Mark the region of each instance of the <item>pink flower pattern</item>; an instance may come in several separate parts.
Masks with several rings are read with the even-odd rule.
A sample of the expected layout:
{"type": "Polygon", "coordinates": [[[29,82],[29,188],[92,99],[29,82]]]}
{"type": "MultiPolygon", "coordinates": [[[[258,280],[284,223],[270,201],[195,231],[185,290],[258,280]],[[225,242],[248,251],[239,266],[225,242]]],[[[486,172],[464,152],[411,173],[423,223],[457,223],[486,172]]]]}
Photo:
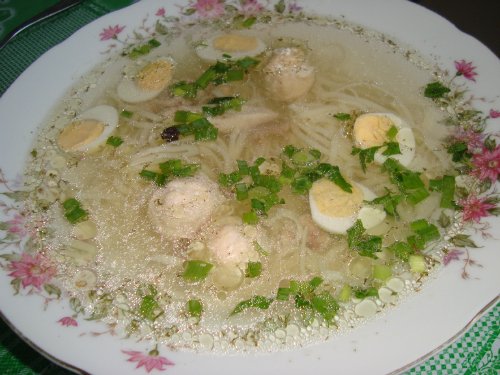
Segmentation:
{"type": "Polygon", "coordinates": [[[220,16],[225,13],[223,1],[222,3],[220,0],[197,0],[195,4],[193,5],[198,15],[203,18],[215,18],[220,16]]]}
{"type": "Polygon", "coordinates": [[[7,221],[6,223],[8,227],[7,231],[12,234],[14,234],[21,238],[26,236],[28,232],[25,226],[25,218],[22,214],[16,213],[12,219],[7,221]]]}
{"type": "Polygon", "coordinates": [[[462,60],[453,62],[457,71],[456,75],[458,76],[462,76],[462,75],[467,79],[475,82],[475,76],[479,75],[475,72],[476,67],[472,65],[472,62],[466,62],[466,61],[462,59],[462,60]]]}
{"type": "Polygon", "coordinates": [[[481,152],[484,146],[484,134],[469,129],[467,130],[460,129],[454,134],[453,138],[457,141],[466,143],[468,148],[468,152],[474,153],[481,152]]]}
{"type": "Polygon", "coordinates": [[[160,17],[164,17],[166,13],[165,8],[161,7],[162,8],[159,8],[155,14],[156,16],[160,17]]]}
{"type": "Polygon", "coordinates": [[[24,289],[25,288],[31,285],[40,290],[41,286],[49,282],[56,273],[56,269],[52,266],[48,264],[44,257],[40,253],[33,256],[27,253],[23,253],[20,260],[11,262],[7,267],[10,271],[9,276],[17,279],[21,279],[21,283],[24,289]]]}
{"type": "Polygon", "coordinates": [[[258,2],[260,1],[254,0],[247,0],[243,2],[242,6],[242,10],[244,14],[249,15],[253,15],[258,13],[262,11],[264,7],[262,7],[264,6],[258,2]]]}
{"type": "Polygon", "coordinates": [[[292,13],[300,12],[303,8],[300,6],[295,2],[289,4],[289,12],[292,13]]]}
{"type": "Polygon", "coordinates": [[[103,31],[99,34],[100,38],[101,41],[105,41],[111,39],[116,39],[117,35],[122,32],[125,27],[125,26],[116,25],[114,26],[110,26],[107,28],[103,29],[103,31]]]}
{"type": "Polygon", "coordinates": [[[444,265],[448,265],[451,261],[458,260],[460,259],[460,257],[463,253],[464,252],[457,249],[453,249],[444,255],[443,260],[444,265]]]}
{"type": "Polygon", "coordinates": [[[159,355],[158,351],[156,349],[151,351],[147,354],[137,351],[129,351],[123,350],[121,351],[130,357],[127,361],[132,362],[137,362],[136,368],[144,367],[148,373],[155,369],[160,371],[164,371],[167,369],[163,366],[172,366],[176,365],[165,357],[159,355]]]}
{"type": "Polygon", "coordinates": [[[471,173],[482,181],[489,180],[493,183],[497,180],[500,173],[500,146],[498,146],[493,150],[489,150],[484,148],[481,153],[474,154],[472,163],[473,161],[474,168],[471,173]]]}
{"type": "Polygon", "coordinates": [[[495,209],[495,204],[489,202],[487,198],[481,198],[474,195],[470,195],[466,198],[458,201],[458,203],[463,209],[463,221],[473,221],[477,223],[484,217],[490,216],[489,210],[495,209]]]}
{"type": "Polygon", "coordinates": [[[500,111],[499,111],[492,109],[491,109],[489,113],[489,116],[494,119],[499,118],[500,116],[500,111]]]}
{"type": "Polygon", "coordinates": [[[74,318],[70,317],[64,317],[57,321],[63,326],[69,327],[72,326],[78,326],[78,324],[76,320],[74,318]]]}

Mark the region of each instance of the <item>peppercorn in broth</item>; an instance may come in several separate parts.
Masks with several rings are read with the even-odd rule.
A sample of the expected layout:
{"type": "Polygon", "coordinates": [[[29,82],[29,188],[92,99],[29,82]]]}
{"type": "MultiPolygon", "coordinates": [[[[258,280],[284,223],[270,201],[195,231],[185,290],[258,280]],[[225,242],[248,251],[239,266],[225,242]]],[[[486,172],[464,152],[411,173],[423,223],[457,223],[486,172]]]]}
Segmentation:
{"type": "Polygon", "coordinates": [[[47,256],[58,265],[58,281],[89,317],[115,324],[122,331],[139,338],[151,338],[175,347],[218,351],[279,350],[322,340],[401,300],[431,267],[425,260],[431,242],[441,240],[435,223],[440,214],[441,193],[429,190],[429,181],[450,175],[451,164],[440,144],[446,130],[437,126],[443,115],[422,97],[421,89],[429,80],[430,73],[392,50],[373,34],[369,40],[325,21],[317,22],[285,21],[271,25],[258,23],[246,31],[195,25],[161,40],[155,50],[133,59],[126,55],[116,56],[94,69],[63,101],[36,141],[37,159],[27,172],[35,188],[29,204],[48,223],[47,256]]]}

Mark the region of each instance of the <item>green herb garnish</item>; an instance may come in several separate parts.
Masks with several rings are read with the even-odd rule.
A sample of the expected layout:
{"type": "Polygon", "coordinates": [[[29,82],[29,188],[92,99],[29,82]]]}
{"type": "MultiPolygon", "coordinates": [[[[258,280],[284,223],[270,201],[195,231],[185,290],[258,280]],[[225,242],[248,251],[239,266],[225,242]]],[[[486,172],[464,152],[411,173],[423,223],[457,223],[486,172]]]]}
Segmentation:
{"type": "Polygon", "coordinates": [[[161,44],[158,40],[154,39],[151,39],[146,43],[133,48],[131,51],[126,54],[132,59],[139,58],[137,57],[143,56],[151,52],[151,50],[160,46],[161,44]]]}
{"type": "Polygon", "coordinates": [[[249,262],[247,265],[245,276],[249,278],[254,278],[260,276],[262,271],[262,266],[261,262],[249,262]]]}
{"type": "Polygon", "coordinates": [[[148,320],[153,321],[157,319],[163,312],[163,311],[156,300],[153,295],[147,295],[142,298],[141,304],[139,310],[141,315],[148,320]]]}
{"type": "Polygon", "coordinates": [[[211,100],[207,103],[208,105],[202,107],[203,113],[208,116],[218,116],[223,114],[229,110],[240,111],[242,106],[245,101],[238,97],[219,97],[211,100]]]}
{"type": "Polygon", "coordinates": [[[355,224],[347,230],[347,237],[348,245],[349,249],[357,251],[360,255],[372,258],[377,259],[376,253],[382,251],[382,238],[378,236],[366,235],[365,233],[365,229],[362,224],[361,220],[356,220],[355,224]]]}
{"type": "Polygon", "coordinates": [[[437,99],[441,98],[446,94],[451,91],[448,87],[446,87],[441,83],[436,81],[436,82],[429,83],[425,88],[424,92],[424,96],[433,99],[437,99]]]}
{"type": "Polygon", "coordinates": [[[447,146],[447,152],[452,155],[452,161],[458,163],[466,161],[471,158],[471,155],[468,150],[468,145],[464,142],[457,142],[447,146]]]}
{"type": "Polygon", "coordinates": [[[187,308],[189,315],[193,317],[200,318],[202,314],[203,310],[203,306],[201,302],[198,300],[192,299],[194,300],[189,300],[187,303],[187,308]]]}
{"type": "Polygon", "coordinates": [[[455,177],[446,175],[439,179],[430,180],[429,185],[429,189],[432,191],[437,191],[441,192],[441,196],[440,207],[443,208],[450,208],[452,209],[456,207],[454,200],[455,190],[455,177]]]}
{"type": "Polygon", "coordinates": [[[392,125],[386,133],[388,141],[394,141],[397,135],[399,130],[396,126],[392,125]]]}
{"type": "Polygon", "coordinates": [[[194,176],[197,171],[199,170],[200,166],[199,164],[185,164],[182,160],[178,159],[173,159],[157,164],[161,172],[157,172],[149,170],[144,169],[138,174],[142,177],[147,180],[155,182],[156,185],[160,186],[164,186],[168,181],[174,177],[189,177],[194,176]]]}
{"type": "Polygon", "coordinates": [[[211,84],[219,85],[227,82],[243,80],[246,72],[251,68],[258,65],[259,61],[250,57],[246,57],[242,59],[234,61],[229,60],[224,62],[220,61],[209,67],[193,82],[180,81],[171,86],[171,91],[174,96],[181,96],[187,98],[194,98],[197,96],[198,90],[207,88],[211,84]]]}
{"type": "Polygon", "coordinates": [[[351,115],[347,113],[340,112],[335,114],[332,116],[340,121],[348,121],[352,119],[352,117],[351,115]]]}
{"type": "Polygon", "coordinates": [[[377,288],[371,287],[370,288],[364,289],[353,289],[354,293],[354,296],[359,299],[363,299],[367,297],[373,296],[374,297],[378,297],[378,292],[377,288]]]}
{"type": "Polygon", "coordinates": [[[253,298],[241,302],[237,304],[233,311],[230,313],[230,317],[231,316],[235,315],[249,308],[268,309],[270,305],[273,301],[273,299],[267,298],[266,297],[257,295],[258,296],[251,297],[253,298]]]}
{"type": "Polygon", "coordinates": [[[62,205],[64,209],[65,213],[64,215],[71,224],[75,224],[79,222],[87,219],[88,215],[87,211],[82,208],[80,202],[74,198],[70,198],[64,201],[62,205]]]}
{"type": "Polygon", "coordinates": [[[417,204],[429,196],[429,193],[425,187],[425,185],[420,178],[420,173],[412,171],[406,168],[397,161],[389,157],[383,164],[383,169],[387,171],[389,174],[391,182],[396,185],[405,198],[405,200],[412,204],[417,204]]]}
{"type": "Polygon", "coordinates": [[[116,148],[117,147],[118,147],[124,142],[123,139],[117,136],[111,136],[107,139],[106,144],[109,145],[110,145],[116,148]]]}
{"type": "Polygon", "coordinates": [[[380,197],[378,197],[367,203],[376,205],[379,204],[383,206],[384,210],[387,214],[396,218],[399,218],[399,215],[397,211],[397,206],[403,198],[403,196],[398,194],[392,194],[390,190],[386,188],[386,194],[380,197]]]}
{"type": "Polygon", "coordinates": [[[133,113],[133,112],[123,109],[120,114],[122,117],[130,119],[131,117],[132,119],[133,113]]]}
{"type": "Polygon", "coordinates": [[[376,153],[381,147],[382,146],[376,146],[367,148],[364,149],[356,147],[352,147],[351,155],[358,155],[363,172],[366,172],[367,165],[368,163],[372,163],[374,161],[374,157],[376,153]]]}
{"type": "Polygon", "coordinates": [[[185,262],[184,271],[182,275],[184,280],[192,282],[200,281],[205,279],[213,266],[212,264],[204,261],[198,260],[192,260],[185,262]]]}

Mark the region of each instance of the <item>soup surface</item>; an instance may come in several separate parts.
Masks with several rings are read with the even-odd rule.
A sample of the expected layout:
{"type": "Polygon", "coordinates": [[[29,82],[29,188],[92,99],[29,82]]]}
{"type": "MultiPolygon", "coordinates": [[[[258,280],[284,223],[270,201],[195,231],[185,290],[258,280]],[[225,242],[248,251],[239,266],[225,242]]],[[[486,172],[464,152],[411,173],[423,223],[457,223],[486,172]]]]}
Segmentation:
{"type": "Polygon", "coordinates": [[[277,350],[319,341],[356,325],[413,293],[442,257],[444,229],[438,225],[444,211],[452,217],[454,173],[449,156],[442,146],[447,129],[441,124],[445,116],[421,92],[431,78],[430,71],[395,51],[382,37],[369,39],[325,20],[292,20],[254,24],[251,28],[235,30],[201,24],[184,28],[181,32],[153,40],[155,48],[145,54],[138,47],[112,57],[89,73],[62,101],[39,135],[27,173],[27,183],[34,188],[29,203],[35,217],[48,224],[40,235],[44,255],[57,266],[58,280],[70,296],[75,313],[106,322],[122,334],[151,339],[174,347],[220,351],[277,350]]]}

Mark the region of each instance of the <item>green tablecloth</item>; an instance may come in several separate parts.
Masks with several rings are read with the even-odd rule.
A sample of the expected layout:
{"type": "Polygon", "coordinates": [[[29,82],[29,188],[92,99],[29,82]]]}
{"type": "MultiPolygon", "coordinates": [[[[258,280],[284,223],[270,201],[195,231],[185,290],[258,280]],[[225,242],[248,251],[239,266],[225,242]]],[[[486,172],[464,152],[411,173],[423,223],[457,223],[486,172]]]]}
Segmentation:
{"type": "MultiPolygon", "coordinates": [[[[9,87],[19,74],[23,71],[45,51],[68,37],[82,26],[111,11],[130,4],[133,0],[85,0],[79,5],[31,27],[20,34],[0,52],[0,96],[9,87]]],[[[405,374],[498,374],[500,370],[500,304],[497,304],[464,334],[444,350],[410,370],[405,374]]],[[[31,375],[36,374],[52,375],[69,373],[46,359],[28,346],[0,320],[0,375],[21,374],[31,375]]],[[[0,36],[7,32],[15,25],[30,17],[42,9],[56,2],[56,0],[0,0],[0,36]]]]}

